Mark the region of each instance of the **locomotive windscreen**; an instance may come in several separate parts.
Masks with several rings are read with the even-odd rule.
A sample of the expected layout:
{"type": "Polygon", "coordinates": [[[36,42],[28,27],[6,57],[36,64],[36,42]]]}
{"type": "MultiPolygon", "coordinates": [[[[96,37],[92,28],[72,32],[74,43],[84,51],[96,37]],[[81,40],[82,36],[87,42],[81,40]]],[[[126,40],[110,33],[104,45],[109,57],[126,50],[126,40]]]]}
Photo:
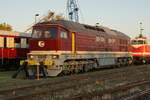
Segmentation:
{"type": "Polygon", "coordinates": [[[57,37],[58,29],[55,27],[48,27],[44,28],[40,27],[39,28],[35,28],[33,29],[32,38],[56,38],[57,37]]]}
{"type": "Polygon", "coordinates": [[[43,29],[41,27],[39,28],[35,28],[33,29],[32,38],[41,38],[43,29]]]}
{"type": "Polygon", "coordinates": [[[146,41],[142,40],[133,40],[132,39],[131,44],[134,45],[146,44],[146,41]]]}

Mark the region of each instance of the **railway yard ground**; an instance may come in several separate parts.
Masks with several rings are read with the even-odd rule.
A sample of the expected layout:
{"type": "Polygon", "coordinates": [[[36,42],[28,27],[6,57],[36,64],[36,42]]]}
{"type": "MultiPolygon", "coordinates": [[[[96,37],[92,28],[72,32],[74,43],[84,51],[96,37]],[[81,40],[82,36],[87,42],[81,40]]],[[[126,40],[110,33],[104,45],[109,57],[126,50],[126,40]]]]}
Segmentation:
{"type": "Polygon", "coordinates": [[[20,73],[17,79],[12,79],[11,76],[15,73],[14,71],[4,72],[0,72],[0,100],[150,100],[150,96],[148,96],[150,93],[150,65],[140,65],[136,66],[134,65],[120,68],[105,69],[102,69],[98,71],[84,73],[80,74],[76,74],[65,76],[54,77],[42,78],[40,80],[32,79],[25,79],[23,73],[20,73]]]}

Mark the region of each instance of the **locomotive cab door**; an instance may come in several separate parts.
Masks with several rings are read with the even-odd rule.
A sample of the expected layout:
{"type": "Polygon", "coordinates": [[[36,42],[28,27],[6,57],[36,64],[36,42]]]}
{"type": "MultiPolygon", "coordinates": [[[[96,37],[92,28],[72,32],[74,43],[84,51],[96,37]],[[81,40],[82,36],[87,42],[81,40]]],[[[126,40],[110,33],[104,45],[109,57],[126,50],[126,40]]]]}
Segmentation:
{"type": "Polygon", "coordinates": [[[60,29],[60,46],[61,44],[60,49],[63,51],[69,51],[70,50],[70,46],[71,42],[70,43],[69,35],[68,31],[64,30],[65,29],[60,29]]]}

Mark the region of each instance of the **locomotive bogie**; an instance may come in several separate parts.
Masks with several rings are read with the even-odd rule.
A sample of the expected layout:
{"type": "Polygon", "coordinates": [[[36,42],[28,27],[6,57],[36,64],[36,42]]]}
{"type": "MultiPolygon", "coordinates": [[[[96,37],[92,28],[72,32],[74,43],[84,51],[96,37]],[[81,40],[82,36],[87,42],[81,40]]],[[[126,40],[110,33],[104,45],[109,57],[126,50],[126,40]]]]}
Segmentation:
{"type": "MultiPolygon", "coordinates": [[[[72,73],[85,72],[83,71],[87,72],[87,71],[99,68],[111,67],[109,66],[114,65],[128,65],[131,57],[128,52],[123,52],[125,53],[120,52],[116,53],[117,52],[105,52],[97,53],[99,52],[92,53],[92,51],[89,55],[89,53],[79,53],[79,52],[75,54],[67,53],[57,53],[57,55],[59,55],[58,59],[54,59],[51,57],[47,57],[55,54],[56,56],[56,53],[50,55],[51,54],[43,54],[39,55],[36,50],[36,54],[35,52],[29,53],[30,57],[33,56],[33,57],[34,58],[28,58],[28,66],[31,66],[31,69],[29,68],[31,74],[32,66],[37,64],[43,62],[47,69],[46,70],[47,76],[56,76],[61,73],[72,73]],[[44,63],[46,60],[50,62],[52,63],[48,65],[47,65],[44,63]],[[43,56],[45,58],[42,59],[43,56]],[[47,56],[45,56],[43,55],[47,55],[47,56]],[[36,58],[36,62],[35,59],[36,58]],[[37,56],[35,57],[34,56],[37,56]],[[120,60],[117,60],[118,59],[120,60]]],[[[31,76],[33,74],[32,72],[31,76]]],[[[59,52],[58,50],[57,52],[59,52]]]]}

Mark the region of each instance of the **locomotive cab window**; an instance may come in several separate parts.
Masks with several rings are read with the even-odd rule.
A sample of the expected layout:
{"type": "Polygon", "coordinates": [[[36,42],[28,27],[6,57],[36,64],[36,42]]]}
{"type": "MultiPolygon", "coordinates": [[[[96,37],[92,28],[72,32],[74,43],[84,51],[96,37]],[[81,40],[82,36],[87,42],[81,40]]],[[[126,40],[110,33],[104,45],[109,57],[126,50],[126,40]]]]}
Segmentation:
{"type": "Polygon", "coordinates": [[[33,29],[32,38],[41,38],[42,34],[42,28],[35,28],[33,29]]]}
{"type": "Polygon", "coordinates": [[[137,44],[137,41],[136,40],[132,40],[131,43],[133,45],[137,44]]]}
{"type": "Polygon", "coordinates": [[[145,41],[143,40],[138,40],[138,44],[145,44],[145,41]]]}
{"type": "Polygon", "coordinates": [[[146,41],[144,40],[132,40],[131,43],[133,45],[146,44],[146,41]]]}
{"type": "Polygon", "coordinates": [[[62,30],[60,32],[60,37],[64,39],[68,39],[68,33],[66,31],[62,30]]]}
{"type": "Polygon", "coordinates": [[[47,27],[44,32],[44,38],[56,38],[57,36],[57,31],[58,31],[56,27],[47,27]]]}

